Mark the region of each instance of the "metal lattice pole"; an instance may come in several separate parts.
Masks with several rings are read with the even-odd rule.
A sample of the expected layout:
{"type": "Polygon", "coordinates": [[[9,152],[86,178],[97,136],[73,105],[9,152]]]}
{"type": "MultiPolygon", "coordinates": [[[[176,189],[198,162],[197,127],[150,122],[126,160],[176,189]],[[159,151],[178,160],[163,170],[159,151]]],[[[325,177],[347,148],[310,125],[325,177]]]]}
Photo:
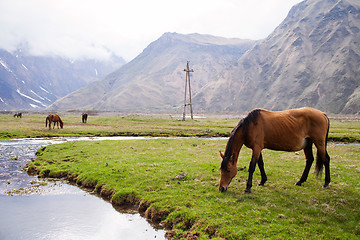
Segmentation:
{"type": "Polygon", "coordinates": [[[190,77],[190,72],[194,72],[192,68],[190,71],[189,66],[189,61],[187,61],[187,68],[183,70],[186,72],[185,90],[184,106],[183,117],[183,121],[185,121],[185,118],[186,106],[190,105],[191,119],[193,119],[193,114],[192,105],[191,94],[190,77]],[[187,87],[188,85],[189,93],[189,103],[187,103],[187,87]]]}

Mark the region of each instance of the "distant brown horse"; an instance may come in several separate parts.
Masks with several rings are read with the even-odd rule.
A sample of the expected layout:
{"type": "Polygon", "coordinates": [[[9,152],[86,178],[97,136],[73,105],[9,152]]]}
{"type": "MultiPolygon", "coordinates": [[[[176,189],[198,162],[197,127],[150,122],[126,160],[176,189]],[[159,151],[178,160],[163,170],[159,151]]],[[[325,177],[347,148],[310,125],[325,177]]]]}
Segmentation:
{"type": "Polygon", "coordinates": [[[53,129],[55,128],[55,124],[57,124],[58,129],[59,127],[59,122],[60,124],[61,130],[63,127],[63,122],[59,116],[60,115],[55,114],[51,114],[46,117],[46,128],[49,121],[49,130],[51,130],[51,123],[54,123],[53,128],[53,129]]]}
{"type": "Polygon", "coordinates": [[[249,167],[249,173],[245,193],[251,192],[253,174],[257,163],[261,174],[261,181],[259,185],[264,185],[267,180],[264,168],[264,164],[261,152],[264,148],[283,151],[297,151],[304,149],[306,160],[306,166],[300,179],[295,185],[300,185],[307,180],[308,174],[314,159],[312,151],[312,145],[316,145],[317,151],[316,171],[318,175],[322,170],[324,164],[325,168],[325,182],[323,187],[327,187],[330,182],[330,167],[329,169],[330,158],[326,150],[329,127],[329,119],[325,114],[318,110],[305,107],[307,108],[294,109],[283,111],[274,112],[261,109],[256,109],[252,111],[232,130],[226,147],[225,154],[220,153],[222,158],[221,169],[221,177],[219,185],[220,192],[226,191],[231,181],[237,173],[237,162],[239,153],[243,145],[252,149],[252,156],[249,167]]]}
{"type": "Polygon", "coordinates": [[[82,123],[86,123],[87,121],[88,114],[86,113],[82,113],[82,123]]]}

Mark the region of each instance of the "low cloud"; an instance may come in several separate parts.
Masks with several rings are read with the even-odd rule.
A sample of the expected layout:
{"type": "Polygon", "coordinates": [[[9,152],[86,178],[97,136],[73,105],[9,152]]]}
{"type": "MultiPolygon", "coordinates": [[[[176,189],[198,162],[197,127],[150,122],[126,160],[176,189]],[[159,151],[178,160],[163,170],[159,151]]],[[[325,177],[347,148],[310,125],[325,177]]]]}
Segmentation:
{"type": "Polygon", "coordinates": [[[292,6],[301,0],[256,0],[252,1],[238,0],[227,0],[223,1],[211,0],[202,0],[196,1],[186,0],[179,2],[163,0],[148,1],[144,0],[123,1],[109,0],[100,1],[88,0],[64,0],[60,1],[32,0],[26,1],[20,0],[0,1],[0,27],[2,31],[0,39],[0,47],[12,51],[21,46],[27,46],[30,53],[37,55],[46,55],[50,54],[59,55],[70,58],[82,58],[86,57],[99,58],[107,58],[112,53],[123,57],[129,61],[141,52],[147,45],[161,36],[164,32],[193,33],[209,34],[218,36],[238,38],[257,39],[265,38],[286,16],[292,6]]]}

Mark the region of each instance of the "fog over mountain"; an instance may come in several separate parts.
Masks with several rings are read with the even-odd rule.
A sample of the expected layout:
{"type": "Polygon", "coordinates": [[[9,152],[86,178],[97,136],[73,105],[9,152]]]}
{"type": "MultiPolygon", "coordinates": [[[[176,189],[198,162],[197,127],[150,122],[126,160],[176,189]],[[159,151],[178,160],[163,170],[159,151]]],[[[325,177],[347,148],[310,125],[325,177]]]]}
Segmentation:
{"type": "Polygon", "coordinates": [[[113,56],[111,60],[107,61],[102,61],[89,59],[79,60],[71,60],[55,56],[30,56],[25,52],[20,49],[13,53],[0,49],[0,110],[35,110],[44,109],[58,99],[92,82],[99,80],[125,63],[123,59],[113,56]]]}
{"type": "Polygon", "coordinates": [[[34,0],[29,1],[15,0],[8,1],[4,0],[0,2],[0,27],[1,31],[0,48],[13,52],[25,43],[29,48],[31,55],[55,55],[73,59],[86,57],[91,59],[106,58],[112,54],[122,57],[129,62],[141,53],[143,49],[166,32],[193,33],[200,33],[226,37],[232,37],[248,39],[262,39],[272,32],[275,28],[285,17],[290,8],[302,0],[270,0],[234,1],[182,0],[181,3],[167,0],[139,0],[125,1],[111,0],[97,1],[79,0],[75,1],[71,0],[52,1],[34,0]]]}
{"type": "Polygon", "coordinates": [[[183,102],[185,74],[183,70],[188,59],[193,70],[192,83],[194,110],[198,112],[223,113],[240,113],[259,107],[277,110],[306,106],[314,107],[330,113],[360,113],[360,107],[360,2],[355,0],[306,0],[294,6],[286,18],[266,39],[255,42],[250,40],[228,39],[206,35],[195,34],[185,35],[173,33],[167,33],[152,43],[135,59],[101,80],[75,92],[55,102],[50,108],[66,110],[73,108],[113,111],[178,111],[183,102]]]}
{"type": "Polygon", "coordinates": [[[194,111],[206,113],[243,113],[255,108],[265,108],[273,110],[279,110],[297,107],[308,106],[317,108],[328,113],[360,114],[360,2],[356,0],[305,0],[292,8],[282,23],[265,39],[257,41],[225,38],[201,34],[190,34],[166,33],[153,42],[134,59],[101,79],[94,76],[94,68],[100,73],[97,63],[76,64],[64,59],[50,58],[40,60],[35,57],[29,61],[14,55],[11,57],[2,51],[0,70],[0,106],[6,106],[11,98],[17,107],[44,107],[56,100],[48,109],[59,110],[70,110],[74,109],[129,112],[181,112],[183,104],[186,62],[190,60],[190,68],[194,69],[191,78],[194,111]]]}
{"type": "Polygon", "coordinates": [[[50,107],[51,109],[68,110],[75,108],[84,109],[92,109],[108,111],[170,111],[181,106],[184,97],[185,75],[184,69],[188,60],[190,60],[190,67],[195,71],[191,79],[191,86],[194,94],[214,79],[220,72],[236,63],[240,56],[253,46],[254,41],[248,40],[222,38],[208,35],[192,34],[186,35],[175,33],[166,33],[151,44],[139,55],[135,59],[109,75],[102,80],[92,84],[73,93],[57,101],[50,107]]]}

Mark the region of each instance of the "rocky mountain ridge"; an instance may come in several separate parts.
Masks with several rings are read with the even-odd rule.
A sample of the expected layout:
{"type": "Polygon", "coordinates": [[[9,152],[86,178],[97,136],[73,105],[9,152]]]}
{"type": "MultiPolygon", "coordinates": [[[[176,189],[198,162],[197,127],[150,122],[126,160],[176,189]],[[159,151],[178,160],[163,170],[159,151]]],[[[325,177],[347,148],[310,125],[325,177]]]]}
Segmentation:
{"type": "Polygon", "coordinates": [[[255,108],[266,108],[272,110],[278,110],[306,106],[317,108],[328,113],[360,114],[360,2],[356,0],[306,0],[294,6],[281,24],[265,39],[258,41],[222,38],[208,35],[167,33],[152,43],[132,61],[113,72],[100,81],[95,82],[56,101],[49,109],[59,110],[82,109],[110,111],[137,112],[171,111],[182,112],[186,62],[190,60],[190,68],[194,69],[191,79],[194,112],[217,113],[243,113],[255,108]]]}
{"type": "Polygon", "coordinates": [[[186,66],[186,62],[190,59],[190,67],[195,71],[191,79],[191,83],[192,91],[195,93],[211,81],[212,77],[215,76],[228,67],[232,66],[255,42],[250,40],[230,39],[208,35],[194,34],[185,35],[176,33],[166,33],[157,40],[153,42],[140,54],[133,60],[116,71],[110,74],[102,80],[92,84],[87,87],[70,94],[51,105],[49,109],[69,110],[73,108],[84,109],[95,109],[107,111],[171,111],[180,107],[184,97],[185,74],[183,70],[186,66]]]}
{"type": "Polygon", "coordinates": [[[360,70],[359,66],[360,60],[360,2],[349,0],[306,0],[293,7],[286,18],[269,37],[259,43],[252,49],[241,57],[235,66],[222,77],[202,90],[194,99],[202,111],[211,112],[221,111],[230,112],[245,112],[257,107],[278,110],[306,106],[314,107],[330,113],[351,113],[355,114],[360,112],[360,70]],[[208,94],[209,90],[215,94],[208,94]]]}

